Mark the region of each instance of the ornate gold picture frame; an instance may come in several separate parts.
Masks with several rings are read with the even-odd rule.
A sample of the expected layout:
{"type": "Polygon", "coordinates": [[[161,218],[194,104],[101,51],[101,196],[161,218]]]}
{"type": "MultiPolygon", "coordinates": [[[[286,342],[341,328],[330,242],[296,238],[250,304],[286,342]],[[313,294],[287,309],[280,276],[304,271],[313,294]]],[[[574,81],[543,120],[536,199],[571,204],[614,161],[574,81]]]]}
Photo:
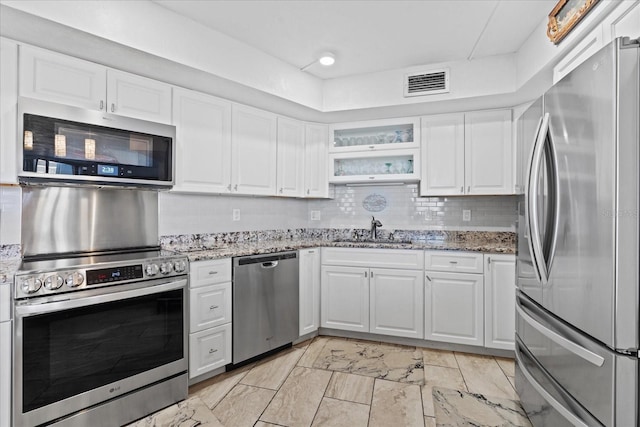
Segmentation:
{"type": "Polygon", "coordinates": [[[560,0],[556,5],[549,15],[547,34],[549,38],[554,44],[558,44],[576,25],[591,9],[599,0],[560,0]]]}

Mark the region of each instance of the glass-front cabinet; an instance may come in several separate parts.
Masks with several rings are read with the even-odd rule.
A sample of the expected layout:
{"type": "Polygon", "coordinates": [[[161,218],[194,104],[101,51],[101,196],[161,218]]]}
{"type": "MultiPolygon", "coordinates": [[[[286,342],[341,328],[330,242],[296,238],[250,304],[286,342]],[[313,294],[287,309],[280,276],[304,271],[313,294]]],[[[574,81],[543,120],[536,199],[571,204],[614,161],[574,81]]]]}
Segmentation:
{"type": "Polygon", "coordinates": [[[329,181],[334,184],[347,183],[386,182],[414,182],[419,180],[420,165],[415,163],[420,162],[419,150],[415,149],[380,151],[373,153],[368,152],[332,153],[329,160],[330,173],[329,181]]]}
{"type": "Polygon", "coordinates": [[[330,134],[332,141],[329,151],[335,153],[346,152],[371,151],[419,148],[420,136],[420,125],[419,118],[401,118],[381,120],[333,124],[330,128],[330,134]]]}

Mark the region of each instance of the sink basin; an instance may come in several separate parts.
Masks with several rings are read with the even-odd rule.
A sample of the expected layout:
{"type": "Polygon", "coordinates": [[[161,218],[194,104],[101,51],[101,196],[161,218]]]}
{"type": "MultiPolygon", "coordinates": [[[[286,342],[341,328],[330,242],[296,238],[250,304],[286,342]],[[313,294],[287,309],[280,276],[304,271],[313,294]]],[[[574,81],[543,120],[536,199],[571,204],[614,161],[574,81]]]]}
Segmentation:
{"type": "Polygon", "coordinates": [[[412,242],[409,240],[400,240],[378,239],[374,240],[370,239],[344,239],[340,240],[333,241],[336,243],[361,244],[373,246],[385,246],[406,245],[410,245],[412,242]]]}

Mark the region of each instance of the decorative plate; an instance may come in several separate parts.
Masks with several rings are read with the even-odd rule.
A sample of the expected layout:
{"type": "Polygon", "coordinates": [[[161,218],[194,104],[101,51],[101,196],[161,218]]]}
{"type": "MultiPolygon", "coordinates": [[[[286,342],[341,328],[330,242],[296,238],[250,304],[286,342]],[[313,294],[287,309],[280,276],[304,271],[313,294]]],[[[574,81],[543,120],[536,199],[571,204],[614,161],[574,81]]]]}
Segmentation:
{"type": "Polygon", "coordinates": [[[387,204],[387,199],[382,195],[374,193],[365,197],[362,203],[363,208],[370,212],[378,212],[382,211],[386,208],[387,204]]]}

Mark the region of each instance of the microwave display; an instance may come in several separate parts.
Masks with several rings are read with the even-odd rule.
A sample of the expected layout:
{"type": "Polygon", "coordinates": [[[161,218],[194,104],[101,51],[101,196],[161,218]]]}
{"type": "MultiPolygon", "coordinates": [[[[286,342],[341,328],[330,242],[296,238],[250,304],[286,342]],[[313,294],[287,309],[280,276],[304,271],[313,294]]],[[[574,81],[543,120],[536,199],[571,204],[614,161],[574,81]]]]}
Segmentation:
{"type": "Polygon", "coordinates": [[[173,138],[166,136],[162,136],[43,116],[33,114],[23,113],[23,172],[30,176],[50,177],[60,179],[80,180],[87,177],[94,182],[103,179],[108,183],[120,180],[126,180],[131,183],[139,183],[170,184],[172,180],[172,150],[173,138]]]}

